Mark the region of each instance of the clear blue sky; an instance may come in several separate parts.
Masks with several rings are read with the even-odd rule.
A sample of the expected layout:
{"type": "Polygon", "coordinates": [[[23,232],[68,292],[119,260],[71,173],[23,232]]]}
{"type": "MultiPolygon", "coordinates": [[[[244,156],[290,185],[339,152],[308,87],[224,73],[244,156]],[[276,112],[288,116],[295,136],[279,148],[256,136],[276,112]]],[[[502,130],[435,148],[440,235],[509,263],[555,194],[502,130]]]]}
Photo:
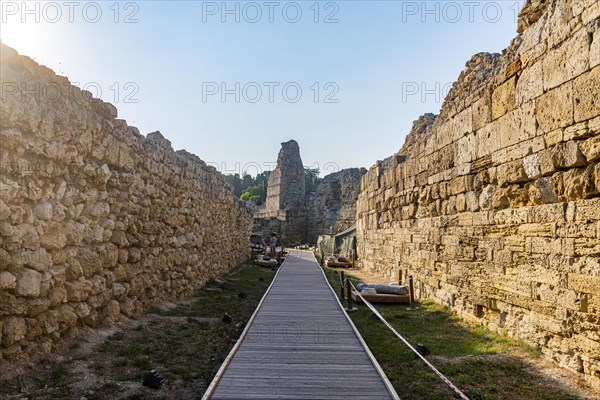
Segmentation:
{"type": "MultiPolygon", "coordinates": [[[[240,172],[245,166],[258,165],[265,168],[276,159],[281,142],[294,138],[299,142],[304,163],[328,173],[338,168],[367,167],[399,150],[414,119],[426,112],[437,113],[450,83],[455,80],[469,58],[478,51],[501,52],[516,34],[517,13],[524,1],[500,1],[301,1],[213,2],[191,1],[78,1],[74,4],[30,1],[25,11],[21,1],[1,1],[0,37],[4,43],[96,93],[117,106],[120,116],[146,134],[159,129],[172,143],[175,149],[185,148],[225,172],[240,172]],[[222,99],[222,89],[231,90],[222,99]]],[[[256,167],[246,169],[254,175],[256,167]]]]}

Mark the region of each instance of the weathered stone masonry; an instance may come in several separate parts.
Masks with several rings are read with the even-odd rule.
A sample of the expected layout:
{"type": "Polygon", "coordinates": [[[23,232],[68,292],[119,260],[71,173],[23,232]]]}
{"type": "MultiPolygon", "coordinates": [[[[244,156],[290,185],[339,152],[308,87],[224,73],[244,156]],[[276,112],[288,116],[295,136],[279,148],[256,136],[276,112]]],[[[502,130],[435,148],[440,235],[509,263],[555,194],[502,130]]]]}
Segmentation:
{"type": "Polygon", "coordinates": [[[304,169],[300,154],[300,149],[298,144],[294,139],[283,143],[277,159],[277,165],[269,177],[269,184],[267,190],[267,200],[265,205],[257,208],[254,213],[254,224],[253,231],[267,237],[272,232],[279,232],[285,246],[308,243],[315,244],[320,234],[328,234],[332,229],[334,233],[346,230],[355,224],[356,212],[356,202],[360,186],[360,179],[367,171],[363,168],[355,168],[345,169],[328,175],[318,182],[314,193],[306,193],[305,186],[304,169]]]}
{"type": "Polygon", "coordinates": [[[347,168],[326,176],[318,184],[314,193],[308,197],[307,234],[306,242],[316,244],[319,235],[330,233],[330,227],[334,234],[341,232],[355,225],[356,221],[356,202],[360,188],[360,179],[366,173],[366,169],[362,168],[347,168]]]}
{"type": "Polygon", "coordinates": [[[539,347],[544,354],[566,367],[582,373],[595,387],[600,385],[600,2],[593,0],[527,1],[519,20],[518,35],[502,54],[477,54],[467,64],[444,103],[439,116],[426,115],[417,120],[401,151],[372,167],[363,178],[357,207],[358,253],[364,269],[395,277],[399,269],[414,276],[418,297],[437,299],[462,315],[539,347]]]}
{"type": "Polygon", "coordinates": [[[184,151],[173,151],[169,141],[157,132],[144,136],[118,118],[115,106],[87,96],[65,78],[2,45],[0,76],[3,90],[0,113],[0,358],[14,358],[25,352],[46,351],[61,337],[75,335],[85,326],[112,325],[123,315],[134,316],[157,299],[177,299],[189,295],[211,278],[226,271],[246,259],[251,215],[243,203],[235,198],[222,176],[195,156],[184,151]]]}

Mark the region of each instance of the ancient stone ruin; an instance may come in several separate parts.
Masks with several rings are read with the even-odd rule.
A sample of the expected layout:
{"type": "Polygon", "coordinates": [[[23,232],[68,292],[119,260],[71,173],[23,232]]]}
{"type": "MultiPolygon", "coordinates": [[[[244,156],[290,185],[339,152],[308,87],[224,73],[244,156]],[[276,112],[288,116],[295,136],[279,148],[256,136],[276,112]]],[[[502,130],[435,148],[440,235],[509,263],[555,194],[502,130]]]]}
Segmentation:
{"type": "Polygon", "coordinates": [[[287,244],[297,244],[305,242],[306,232],[307,208],[306,210],[304,167],[300,155],[299,145],[294,139],[283,143],[278,155],[276,168],[271,172],[268,182],[266,204],[255,211],[254,216],[254,232],[260,233],[266,238],[272,232],[277,232],[287,244]]]}
{"type": "Polygon", "coordinates": [[[115,106],[93,98],[47,68],[1,44],[0,50],[2,95],[0,106],[0,358],[9,359],[51,349],[64,338],[77,335],[84,329],[114,324],[122,316],[137,316],[155,300],[185,298],[211,278],[246,260],[250,232],[279,232],[286,245],[315,242],[318,234],[343,231],[356,223],[360,266],[395,281],[399,273],[414,276],[416,295],[446,304],[465,318],[538,347],[549,358],[585,377],[593,386],[600,387],[600,3],[596,0],[528,0],[519,17],[516,39],[500,54],[479,53],[471,58],[450,91],[438,116],[429,113],[417,118],[401,150],[366,170],[347,169],[322,178],[314,193],[306,194],[303,166],[297,141],[283,142],[276,168],[270,176],[266,204],[253,212],[235,196],[221,174],[189,152],[175,151],[159,131],[144,136],[117,116],[115,106]],[[23,83],[38,89],[20,92],[23,83]]]}
{"type": "Polygon", "coordinates": [[[360,180],[367,171],[363,168],[348,168],[330,174],[324,177],[319,183],[316,188],[315,193],[311,194],[308,199],[307,233],[306,242],[313,244],[317,242],[318,235],[329,234],[330,230],[335,234],[343,231],[355,225],[356,221],[356,203],[360,189],[360,180]]]}
{"type": "Polygon", "coordinates": [[[2,45],[0,51],[2,88],[25,85],[39,88],[26,94],[4,92],[0,105],[1,133],[0,232],[0,358],[13,359],[25,352],[48,351],[63,337],[77,335],[83,328],[112,325],[123,315],[130,317],[140,314],[149,304],[160,299],[177,299],[189,296],[211,278],[227,271],[247,258],[251,216],[244,203],[233,196],[222,175],[192,154],[173,150],[169,141],[157,132],[142,136],[137,129],[118,118],[115,107],[82,92],[65,78],[2,45]],[[58,95],[44,96],[44,88],[59,89],[58,95]]]}
{"type": "Polygon", "coordinates": [[[358,254],[364,269],[395,278],[400,271],[415,278],[417,296],[445,303],[461,315],[538,347],[546,356],[583,375],[595,386],[600,386],[600,2],[593,0],[536,1],[527,2],[519,18],[518,35],[502,54],[477,54],[470,60],[449,93],[437,118],[429,113],[416,121],[400,152],[374,165],[363,178],[357,208],[358,254]]]}
{"type": "Polygon", "coordinates": [[[291,140],[283,143],[278,156],[276,167],[269,177],[266,204],[254,211],[254,232],[266,237],[272,232],[278,233],[286,246],[309,243],[315,244],[320,233],[341,232],[355,224],[356,207],[361,177],[367,170],[357,168],[345,169],[328,175],[318,182],[315,193],[306,193],[305,186],[304,169],[300,154],[299,144],[295,141],[291,140]]]}

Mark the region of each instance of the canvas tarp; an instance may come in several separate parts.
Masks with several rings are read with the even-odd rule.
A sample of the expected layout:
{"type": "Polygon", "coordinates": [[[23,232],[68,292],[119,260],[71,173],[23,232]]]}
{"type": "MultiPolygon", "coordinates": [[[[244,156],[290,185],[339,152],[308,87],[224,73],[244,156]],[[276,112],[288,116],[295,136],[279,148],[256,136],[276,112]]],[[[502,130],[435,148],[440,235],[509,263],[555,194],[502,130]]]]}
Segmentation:
{"type": "Polygon", "coordinates": [[[352,227],[342,232],[332,235],[320,235],[317,242],[317,247],[325,256],[333,255],[350,258],[353,250],[355,255],[356,237],[356,226],[352,226],[352,227]]]}

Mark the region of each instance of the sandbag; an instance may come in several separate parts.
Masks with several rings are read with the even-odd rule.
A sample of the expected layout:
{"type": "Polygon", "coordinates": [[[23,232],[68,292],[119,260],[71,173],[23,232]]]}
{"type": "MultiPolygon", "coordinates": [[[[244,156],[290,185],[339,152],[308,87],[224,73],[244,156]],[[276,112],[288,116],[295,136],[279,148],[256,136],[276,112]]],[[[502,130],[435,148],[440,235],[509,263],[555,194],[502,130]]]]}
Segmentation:
{"type": "Polygon", "coordinates": [[[364,296],[369,296],[378,294],[377,293],[377,291],[373,288],[369,288],[367,287],[360,290],[360,294],[364,296]]]}
{"type": "Polygon", "coordinates": [[[382,284],[359,284],[355,287],[360,291],[364,289],[369,288],[375,289],[378,294],[408,295],[408,288],[405,286],[388,285],[382,284]]]}

